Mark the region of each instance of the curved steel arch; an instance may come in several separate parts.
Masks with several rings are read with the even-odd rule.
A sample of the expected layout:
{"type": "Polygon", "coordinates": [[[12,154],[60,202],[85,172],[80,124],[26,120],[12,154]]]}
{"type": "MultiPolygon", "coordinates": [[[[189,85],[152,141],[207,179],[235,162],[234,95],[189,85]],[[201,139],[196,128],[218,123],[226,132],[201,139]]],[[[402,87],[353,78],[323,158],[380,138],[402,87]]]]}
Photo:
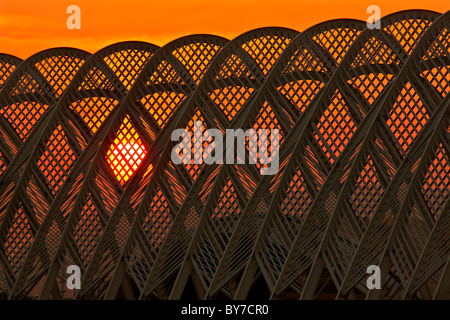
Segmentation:
{"type": "Polygon", "coordinates": [[[418,133],[443,99],[429,82],[419,80],[422,72],[443,65],[443,59],[429,60],[424,64],[419,64],[425,51],[430,49],[427,42],[438,28],[440,22],[445,21],[445,15],[430,26],[417,45],[392,86],[384,93],[379,105],[370,114],[356,133],[330,173],[325,183],[322,187],[297,235],[292,249],[289,253],[274,291],[277,294],[303,273],[308,275],[302,291],[302,298],[310,299],[314,294],[320,276],[324,267],[330,274],[337,288],[342,280],[341,269],[345,269],[348,262],[348,255],[355,250],[370,219],[371,209],[375,208],[384,190],[389,183],[418,133]],[[399,118],[410,121],[396,127],[399,118]],[[300,262],[297,255],[304,257],[306,261],[300,262]],[[310,262],[312,271],[308,273],[310,262]],[[417,125],[412,121],[417,119],[417,125]],[[354,214],[349,212],[353,208],[354,214]],[[308,261],[308,257],[314,259],[308,261]]]}
{"type": "MultiPolygon", "coordinates": [[[[411,150],[406,156],[386,190],[385,194],[379,203],[355,253],[352,261],[346,272],[338,297],[344,297],[350,295],[350,289],[363,279],[361,273],[366,265],[377,264],[382,257],[382,248],[388,246],[386,239],[393,234],[399,219],[412,209],[419,199],[423,198],[428,204],[436,203],[436,206],[419,206],[420,216],[425,217],[427,209],[435,213],[430,212],[429,216],[442,216],[441,220],[444,222],[447,216],[443,207],[450,188],[449,183],[445,184],[445,176],[449,174],[450,169],[446,161],[447,157],[445,150],[448,150],[448,136],[450,97],[448,94],[424,128],[411,150]],[[437,187],[439,192],[427,194],[423,190],[431,183],[437,187]],[[436,184],[435,178],[436,174],[444,177],[440,184],[436,184]]],[[[440,244],[436,243],[437,238],[429,236],[428,247],[438,249],[433,253],[441,256],[441,264],[445,264],[445,237],[439,237],[440,244]]],[[[420,240],[411,239],[411,243],[404,242],[403,246],[410,248],[417,248],[417,244],[420,240]]],[[[449,232],[445,228],[446,223],[442,223],[432,232],[439,233],[449,232]]],[[[429,263],[434,260],[429,259],[427,268],[435,268],[436,264],[429,263]]],[[[423,258],[418,259],[419,249],[415,260],[419,264],[424,262],[423,258]]],[[[419,227],[431,230],[431,225],[425,226],[421,222],[419,227]]],[[[423,254],[431,255],[432,253],[424,249],[423,254]]],[[[411,221],[416,219],[414,215],[410,215],[411,221]]],[[[416,270],[421,272],[419,265],[416,270]]],[[[397,289],[393,288],[394,296],[397,289]]]]}
{"type": "MultiPolygon", "coordinates": [[[[289,161],[290,170],[286,173],[286,168],[273,179],[268,178],[258,186],[258,190],[272,190],[278,188],[270,199],[274,198],[262,225],[257,228],[249,222],[255,217],[251,213],[253,208],[259,205],[263,191],[255,191],[253,197],[248,204],[241,223],[244,227],[237,230],[227,249],[228,253],[222,260],[231,267],[234,263],[234,271],[230,274],[235,275],[246,267],[244,275],[239,287],[234,296],[238,298],[245,297],[255,274],[257,266],[262,270],[269,288],[276,284],[270,280],[273,274],[277,274],[277,264],[281,264],[288,251],[283,252],[281,247],[271,243],[284,243],[286,247],[298,230],[301,217],[296,217],[297,213],[305,215],[337,157],[333,153],[339,152],[338,145],[331,149],[335,143],[320,139],[320,125],[325,126],[329,120],[329,127],[334,121],[338,129],[340,125],[342,133],[349,124],[343,119],[339,120],[330,116],[334,110],[327,110],[331,107],[338,109],[338,105],[333,106],[333,96],[337,89],[345,93],[348,81],[363,93],[368,106],[380,97],[379,91],[386,87],[389,81],[380,86],[374,86],[368,90],[364,84],[363,74],[386,74],[388,64],[380,66],[371,64],[372,59],[370,55],[366,58],[359,53],[376,47],[370,40],[373,36],[389,42],[393,38],[380,31],[379,33],[366,30],[355,41],[334,75],[333,78],[316,98],[309,110],[296,124],[297,130],[290,140],[290,146],[285,141],[286,155],[294,154],[289,161]],[[257,264],[255,260],[250,259],[250,252],[255,251],[258,246],[261,252],[257,255],[264,258],[257,264]],[[358,73],[357,64],[364,65],[360,62],[368,61],[368,68],[365,72],[358,73]],[[293,215],[277,213],[283,211],[291,211],[293,215]],[[271,266],[267,259],[271,258],[275,264],[271,266]],[[290,190],[291,195],[281,196],[290,190]],[[297,165],[302,168],[301,172],[296,169],[297,165]],[[287,191],[283,188],[286,184],[287,191]],[[298,165],[293,161],[299,161],[298,165]],[[252,245],[246,245],[251,241],[252,245]]],[[[364,116],[368,111],[349,94],[345,104],[353,102],[352,111],[360,110],[359,117],[352,117],[354,127],[364,116]]],[[[399,68],[391,65],[390,72],[393,76],[398,72],[399,68]]],[[[383,18],[394,23],[396,19],[395,15],[383,18]]],[[[397,56],[402,56],[402,49],[399,47],[397,56]]],[[[281,157],[280,163],[289,159],[281,157]]],[[[403,56],[403,62],[407,56],[406,52],[403,56]]],[[[222,268],[220,274],[224,273],[226,269],[222,268]]],[[[391,43],[395,46],[395,41],[391,43]]]]}
{"type": "Polygon", "coordinates": [[[9,77],[14,71],[23,61],[23,60],[15,56],[7,54],[1,53],[0,56],[0,90],[9,77]]]}
{"type": "MultiPolygon", "coordinates": [[[[410,298],[416,296],[418,291],[421,290],[432,277],[437,274],[436,285],[434,292],[431,296],[434,299],[445,300],[445,294],[449,289],[448,279],[450,272],[448,269],[448,262],[450,258],[448,250],[450,244],[448,240],[450,227],[449,220],[450,211],[449,200],[446,204],[434,225],[416,264],[413,274],[409,282],[408,286],[404,292],[403,298],[410,298]],[[441,275],[438,274],[441,270],[441,275]],[[432,263],[428,264],[430,260],[432,263]]],[[[430,298],[425,293],[423,297],[430,298]]],[[[429,290],[427,287],[425,290],[429,290]]]]}
{"type": "MultiPolygon", "coordinates": [[[[407,299],[448,298],[450,283],[449,125],[450,87],[448,26],[450,11],[444,15],[424,10],[409,10],[382,17],[382,30],[364,30],[365,22],[349,20],[327,21],[300,33],[284,28],[258,28],[229,41],[212,35],[194,35],[178,39],[161,48],[141,42],[115,43],[75,66],[80,70],[72,80],[58,80],[61,64],[19,59],[0,54],[0,101],[8,101],[1,111],[25,101],[39,117],[28,127],[21,113],[13,121],[0,116],[0,152],[9,158],[0,165],[0,296],[16,300],[42,288],[39,298],[66,298],[64,284],[66,265],[75,264],[82,268],[82,289],[68,296],[77,299],[139,298],[179,298],[194,291],[201,300],[224,296],[236,299],[254,295],[256,288],[266,285],[268,298],[312,297],[407,299]],[[220,134],[229,129],[279,128],[280,169],[272,176],[261,176],[262,164],[174,164],[171,137],[175,129],[193,130],[195,121],[203,121],[202,131],[217,127],[220,134]],[[367,264],[381,265],[383,290],[366,290],[367,264]],[[115,152],[126,144],[142,152],[139,165],[122,163],[115,152]],[[41,117],[39,106],[43,100],[50,101],[41,117]]],[[[213,155],[214,144],[201,141],[206,154],[213,155]]],[[[61,73],[73,77],[73,68],[61,73]]]]}
{"type": "MultiPolygon", "coordinates": [[[[142,66],[142,62],[136,61],[134,51],[140,48],[142,52],[147,52],[143,57],[145,62],[148,57],[148,52],[152,51],[156,51],[157,47],[149,43],[132,41],[113,44],[99,51],[88,59],[89,65],[85,64],[76,77],[70,84],[72,92],[64,94],[65,103],[70,105],[78,100],[80,100],[104,96],[106,98],[118,99],[117,92],[113,90],[116,86],[121,88],[127,92],[124,86],[128,86],[130,82],[138,75],[127,70],[121,72],[118,68],[124,61],[123,54],[131,51],[130,58],[133,63],[132,70],[138,70],[142,66]],[[132,79],[119,80],[118,76],[125,76],[132,79]],[[96,61],[100,65],[96,66],[96,61]],[[99,66],[104,70],[99,69],[99,66]]],[[[80,109],[70,113],[74,123],[78,125],[84,134],[90,136],[97,130],[99,120],[94,117],[88,117],[86,111],[80,109]]],[[[17,170],[22,163],[28,157],[29,153],[26,148],[21,148],[25,150],[20,152],[13,161],[19,163],[14,166],[13,174],[17,170]]],[[[110,112],[108,111],[100,110],[104,117],[110,112]]]]}
{"type": "MultiPolygon", "coordinates": [[[[11,153],[11,148],[8,146],[13,143],[6,138],[5,139],[6,132],[1,127],[6,125],[8,131],[14,134],[14,130],[12,130],[8,124],[4,119],[0,119],[1,122],[0,127],[1,133],[0,136],[0,174],[5,171],[14,154],[16,153],[14,149],[11,153]]],[[[11,55],[5,54],[0,54],[0,92],[5,83],[14,71],[23,61],[19,58],[11,55]]],[[[17,139],[18,141],[17,135],[13,135],[17,139]]]]}
{"type": "MultiPolygon", "coordinates": [[[[368,298],[380,297],[387,298],[407,298],[418,297],[430,298],[434,295],[428,291],[434,290],[430,278],[437,274],[439,277],[439,269],[443,268],[448,258],[449,234],[448,223],[449,195],[450,185],[448,181],[449,171],[448,160],[449,144],[448,146],[449,107],[448,94],[439,111],[441,118],[434,131],[434,138],[429,138],[428,147],[424,148],[421,160],[414,172],[411,182],[407,184],[408,188],[401,203],[394,205],[391,210],[394,214],[387,212],[385,206],[380,208],[375,214],[379,215],[383,214],[389,219],[393,219],[393,226],[388,230],[375,222],[367,232],[367,238],[363,245],[367,246],[367,239],[373,238],[373,230],[377,229],[387,238],[382,244],[377,238],[372,245],[377,249],[378,255],[368,258],[382,266],[382,279],[383,289],[367,293],[368,298]],[[401,247],[394,247],[399,243],[399,238],[403,238],[401,247]],[[405,267],[406,271],[398,270],[399,266],[405,267]],[[385,292],[386,288],[391,288],[392,292],[385,292]],[[416,238],[412,235],[425,237],[422,239],[416,238]],[[428,282],[428,287],[423,287],[424,282],[428,282]],[[404,256],[408,251],[408,259],[404,256]],[[431,188],[429,182],[434,183],[431,188]]],[[[391,196],[387,197],[386,203],[393,201],[391,196]]],[[[445,298],[445,294],[440,293],[441,298],[445,298]]],[[[360,258],[360,254],[355,260],[360,258]]]]}
{"type": "Polygon", "coordinates": [[[42,51],[33,55],[21,63],[1,86],[0,95],[0,128],[2,139],[0,145],[5,166],[1,168],[0,175],[6,170],[6,166],[11,162],[23,142],[28,136],[47,109],[55,104],[73,78],[76,73],[90,54],[82,50],[71,48],[55,48],[42,51]]]}
{"type": "MultiPolygon", "coordinates": [[[[171,129],[182,127],[193,129],[193,121],[200,119],[209,127],[218,127],[224,130],[229,124],[231,119],[235,118],[244,110],[245,103],[262,83],[265,76],[263,70],[247,51],[242,48],[245,44],[250,47],[246,50],[261,51],[265,48],[259,48],[256,42],[253,46],[251,43],[259,39],[274,37],[285,37],[284,41],[275,46],[276,50],[273,54],[278,56],[284,48],[286,43],[297,32],[281,28],[266,28],[251,31],[238,37],[225,46],[217,56],[197,88],[196,92],[191,96],[179,118],[174,120],[175,122],[171,129]],[[241,91],[229,91],[230,86],[240,87],[241,91]]],[[[131,197],[138,198],[133,195],[133,189],[128,189],[116,209],[116,217],[102,237],[101,243],[86,278],[91,279],[93,271],[97,269],[99,264],[108,263],[114,260],[120,262],[123,258],[110,258],[115,253],[109,252],[106,243],[114,241],[114,233],[119,219],[123,212],[130,212],[131,206],[138,207],[129,238],[122,251],[122,256],[131,247],[136,245],[136,238],[144,235],[139,235],[141,224],[148,225],[149,230],[152,224],[170,224],[170,215],[180,204],[201,169],[199,165],[191,166],[179,166],[178,170],[170,161],[171,150],[166,145],[172,131],[168,131],[166,135],[158,139],[160,144],[165,147],[160,158],[143,160],[145,169],[153,163],[152,177],[142,191],[146,191],[139,204],[130,204],[131,197]],[[154,214],[161,217],[161,221],[147,221],[147,206],[152,207],[152,198],[161,198],[161,208],[154,207],[154,214]],[[159,172],[163,175],[167,175],[167,178],[160,177],[159,172]],[[144,222],[135,222],[140,220],[144,222]]],[[[109,295],[114,297],[122,280],[123,273],[119,275],[114,274],[109,295]]],[[[145,261],[140,260],[137,262],[151,264],[151,258],[147,256],[145,261]]],[[[145,171],[135,173],[141,179],[145,171]]],[[[99,291],[99,297],[105,294],[104,288],[99,291]]],[[[273,65],[268,58],[267,70],[273,65]]],[[[151,233],[146,241],[152,244],[151,233]]],[[[162,231],[162,238],[167,231],[167,229],[162,231]]],[[[128,270],[131,274],[138,270],[128,270]]],[[[141,247],[140,252],[147,250],[141,247]]],[[[137,275],[133,275],[135,282],[137,275]]],[[[156,154],[160,154],[157,148],[156,154]]]]}
{"type": "MultiPolygon", "coordinates": [[[[147,287],[140,297],[148,297],[153,289],[161,282],[165,282],[174,271],[184,276],[173,285],[171,298],[176,298],[181,292],[190,273],[197,283],[206,283],[212,280],[206,272],[199,271],[203,262],[205,269],[212,273],[233,231],[233,224],[236,224],[239,214],[260,178],[255,166],[241,166],[210,164],[196,181],[183,205],[178,211],[176,218],[166,241],[157,259],[156,265],[147,279],[147,287]],[[190,237],[186,224],[192,219],[194,209],[198,216],[196,225],[191,227],[195,233],[190,237]],[[191,266],[195,260],[194,255],[200,256],[204,254],[214,255],[214,259],[204,259],[198,262],[194,272],[191,266]],[[207,248],[209,239],[220,232],[220,237],[215,248],[207,248]],[[227,202],[238,205],[228,207],[227,202]],[[202,253],[206,248],[211,251],[202,253]],[[227,209],[216,209],[222,207],[227,209]]],[[[313,91],[311,83],[302,87],[301,83],[312,81],[326,83],[351,43],[365,24],[356,20],[335,20],[314,26],[299,35],[291,42],[278,60],[265,82],[246,110],[229,128],[278,127],[283,132],[282,136],[286,136],[321,87],[320,83],[313,91]],[[340,28],[345,21],[347,30],[341,30],[333,35],[348,39],[348,43],[335,43],[323,35],[330,34],[340,28]],[[258,120],[261,114],[268,114],[261,124],[258,120]],[[328,46],[328,55],[323,51],[328,46]],[[332,52],[337,52],[334,58],[332,52]]],[[[199,292],[204,294],[207,288],[197,285],[199,292]]]]}
{"type": "MultiPolygon", "coordinates": [[[[37,273],[41,276],[48,271],[41,296],[45,297],[51,292],[57,289],[56,276],[65,263],[79,265],[84,271],[95,249],[98,238],[109,219],[112,209],[116,206],[123,189],[116,186],[116,176],[111,176],[105,160],[106,154],[125,119],[128,117],[147,148],[152,149],[152,140],[154,140],[176,109],[184,105],[184,100],[196,89],[196,77],[201,78],[211,61],[227,40],[215,36],[195,35],[178,39],[159,49],[147,63],[127,96],[102,125],[96,136],[85,150],[69,176],[75,181],[75,185],[65,185],[58,194],[44,222],[39,230],[37,244],[30,253],[14,289],[10,294],[13,296],[20,293],[32,283],[37,273]],[[32,269],[40,259],[39,254],[45,247],[45,240],[52,234],[52,226],[56,223],[62,231],[57,240],[53,239],[55,248],[50,261],[41,262],[38,269],[32,269]],[[198,61],[199,68],[203,66],[200,74],[191,64],[186,67],[179,58],[178,53],[183,50],[194,53],[196,49],[203,48],[194,55],[197,57],[210,55],[209,59],[198,61]],[[151,114],[152,110],[164,107],[164,103],[158,102],[157,93],[165,96],[166,113],[168,117],[164,123],[158,124],[151,114]],[[90,237],[83,240],[82,230],[89,228],[89,222],[99,221],[94,234],[90,237]],[[183,95],[177,102],[171,97],[170,92],[183,95]],[[96,209],[88,211],[84,208],[94,205],[96,209]],[[147,99],[149,92],[154,102],[147,99]],[[67,199],[71,199],[71,203],[67,203],[67,199]]],[[[120,250],[118,242],[116,250],[120,250]]],[[[124,219],[131,220],[131,216],[124,219]]]]}
{"type": "Polygon", "coordinates": [[[128,92],[127,87],[130,82],[134,82],[140,68],[158,47],[144,42],[123,42],[106,47],[90,57],[79,70],[55,106],[48,111],[19,150],[14,160],[0,178],[2,194],[0,216],[2,216],[0,241],[3,248],[0,254],[1,278],[2,288],[9,292],[15,282],[14,278],[20,270],[33,238],[55,195],[63,183],[76,159],[80,155],[99,125],[113,108],[128,92]],[[131,68],[120,70],[121,65],[130,64],[131,68]],[[96,114],[91,115],[88,111],[97,106],[96,114]],[[12,228],[16,224],[22,228],[12,228]],[[7,253],[11,260],[6,258],[7,253]]]}

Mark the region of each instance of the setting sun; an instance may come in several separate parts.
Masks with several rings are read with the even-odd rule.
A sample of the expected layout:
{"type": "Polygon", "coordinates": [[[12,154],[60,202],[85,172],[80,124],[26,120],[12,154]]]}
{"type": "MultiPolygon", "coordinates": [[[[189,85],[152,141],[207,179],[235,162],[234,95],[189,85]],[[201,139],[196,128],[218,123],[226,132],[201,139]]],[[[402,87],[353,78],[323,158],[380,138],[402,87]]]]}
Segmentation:
{"type": "Polygon", "coordinates": [[[113,143],[108,150],[106,158],[109,165],[119,182],[123,185],[125,184],[137,169],[141,163],[147,152],[147,151],[134,128],[132,126],[127,116],[124,121],[113,143]]]}

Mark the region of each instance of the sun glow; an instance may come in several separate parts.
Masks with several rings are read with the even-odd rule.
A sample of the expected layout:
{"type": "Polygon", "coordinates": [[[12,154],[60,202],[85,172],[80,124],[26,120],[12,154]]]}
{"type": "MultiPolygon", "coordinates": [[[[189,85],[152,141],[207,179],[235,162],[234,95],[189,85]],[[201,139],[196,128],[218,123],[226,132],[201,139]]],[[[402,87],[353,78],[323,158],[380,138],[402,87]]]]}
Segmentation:
{"type": "Polygon", "coordinates": [[[147,152],[147,151],[135,129],[132,126],[128,116],[124,121],[114,141],[111,145],[106,155],[107,161],[114,174],[122,186],[127,182],[140,165],[147,152]]]}

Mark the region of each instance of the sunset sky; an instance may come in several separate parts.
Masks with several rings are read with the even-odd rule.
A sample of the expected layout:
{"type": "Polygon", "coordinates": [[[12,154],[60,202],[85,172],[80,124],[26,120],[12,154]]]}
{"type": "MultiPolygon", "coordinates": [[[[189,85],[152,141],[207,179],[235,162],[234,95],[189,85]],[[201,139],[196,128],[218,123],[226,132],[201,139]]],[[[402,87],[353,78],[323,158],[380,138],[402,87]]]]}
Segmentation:
{"type": "Polygon", "coordinates": [[[231,39],[242,33],[259,27],[276,26],[286,27],[301,31],[317,23],[336,18],[354,18],[366,21],[369,16],[366,12],[368,6],[374,4],[380,7],[382,16],[394,12],[407,9],[425,9],[437,11],[442,13],[450,9],[449,0],[340,0],[237,0],[225,1],[203,0],[171,0],[157,1],[135,0],[103,0],[99,1],[87,0],[46,0],[42,1],[30,0],[1,0],[0,5],[0,52],[12,54],[24,59],[35,53],[48,48],[65,46],[83,49],[92,53],[112,43],[127,40],[138,40],[150,42],[161,46],[172,40],[185,35],[199,33],[215,34],[231,39]],[[69,16],[66,12],[68,5],[78,5],[81,10],[81,30],[69,30],[66,25],[66,21],[69,16]]]}

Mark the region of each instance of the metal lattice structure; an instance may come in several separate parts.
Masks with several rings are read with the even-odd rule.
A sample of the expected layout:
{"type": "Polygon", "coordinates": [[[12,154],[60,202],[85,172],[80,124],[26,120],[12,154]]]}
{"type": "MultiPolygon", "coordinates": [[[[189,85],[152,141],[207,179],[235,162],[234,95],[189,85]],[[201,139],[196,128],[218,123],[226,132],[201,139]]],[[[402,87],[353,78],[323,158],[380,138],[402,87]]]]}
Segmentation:
{"type": "MultiPolygon", "coordinates": [[[[364,21],[346,19],[327,21],[300,32],[284,28],[263,28],[250,31],[230,41],[214,35],[192,35],[175,40],[162,47],[137,41],[114,44],[93,54],[67,47],[45,50],[23,61],[7,54],[0,55],[0,293],[8,299],[22,299],[38,293],[38,298],[111,299],[179,299],[194,293],[199,299],[263,297],[277,299],[362,299],[449,299],[450,293],[450,14],[419,10],[397,12],[381,19],[381,29],[369,29],[364,21]],[[279,170],[273,175],[260,175],[262,164],[238,163],[174,163],[172,149],[179,143],[170,139],[174,130],[181,128],[192,131],[197,120],[203,122],[202,133],[211,128],[223,133],[230,129],[279,129],[280,141],[267,147],[279,154],[279,170]],[[67,266],[80,266],[82,288],[68,293],[65,287],[67,266]],[[380,265],[383,289],[369,290],[366,285],[367,266],[380,265]]],[[[213,154],[212,142],[202,141],[203,152],[213,154]]]]}

